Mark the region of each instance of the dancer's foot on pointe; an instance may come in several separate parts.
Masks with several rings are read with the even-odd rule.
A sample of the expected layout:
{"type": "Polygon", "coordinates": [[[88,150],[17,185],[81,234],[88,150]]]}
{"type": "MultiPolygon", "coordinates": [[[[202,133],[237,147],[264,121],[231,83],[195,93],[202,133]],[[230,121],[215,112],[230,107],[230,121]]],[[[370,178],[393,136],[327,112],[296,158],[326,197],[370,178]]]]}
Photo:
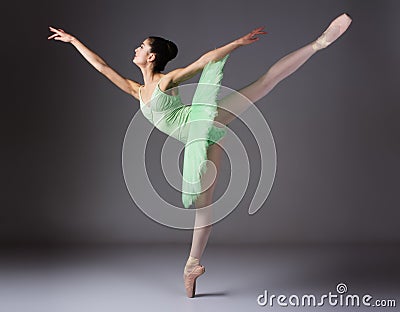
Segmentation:
{"type": "Polygon", "coordinates": [[[324,33],[314,42],[312,46],[315,51],[325,48],[328,46],[341,36],[347,29],[350,25],[352,21],[350,17],[346,14],[342,14],[342,15],[338,17],[333,21],[331,23],[324,33]]]}
{"type": "Polygon", "coordinates": [[[205,270],[204,266],[200,265],[199,263],[199,259],[190,256],[187,262],[185,267],[183,276],[185,289],[186,291],[187,297],[191,298],[195,296],[196,283],[196,279],[203,274],[204,274],[205,270]]]}

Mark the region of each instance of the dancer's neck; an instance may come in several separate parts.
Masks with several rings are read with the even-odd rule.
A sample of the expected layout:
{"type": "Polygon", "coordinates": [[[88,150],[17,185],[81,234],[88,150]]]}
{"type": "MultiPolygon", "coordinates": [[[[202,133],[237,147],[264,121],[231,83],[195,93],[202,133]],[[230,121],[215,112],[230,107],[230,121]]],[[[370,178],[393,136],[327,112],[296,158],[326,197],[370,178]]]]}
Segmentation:
{"type": "Polygon", "coordinates": [[[153,84],[158,82],[164,75],[165,74],[157,73],[153,72],[151,69],[143,68],[145,69],[141,69],[144,83],[145,87],[147,85],[153,85],[153,84]]]}

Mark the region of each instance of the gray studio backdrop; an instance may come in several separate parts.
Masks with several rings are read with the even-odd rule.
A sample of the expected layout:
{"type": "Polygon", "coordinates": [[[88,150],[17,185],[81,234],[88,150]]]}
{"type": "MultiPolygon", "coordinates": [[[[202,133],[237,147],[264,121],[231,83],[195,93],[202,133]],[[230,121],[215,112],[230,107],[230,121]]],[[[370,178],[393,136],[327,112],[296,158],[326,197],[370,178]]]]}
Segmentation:
{"type": "MultiPolygon", "coordinates": [[[[131,62],[136,46],[149,35],[165,36],[179,45],[179,56],[167,66],[167,70],[187,65],[208,50],[218,47],[259,26],[265,26],[269,34],[253,45],[235,51],[226,64],[223,85],[235,89],[243,87],[263,74],[275,61],[319,36],[332,19],[345,11],[353,17],[353,24],[347,33],[329,48],[315,55],[300,70],[277,86],[271,93],[256,104],[266,118],[274,136],[277,152],[277,169],[275,183],[262,209],[252,216],[246,213],[257,183],[259,162],[255,156],[249,188],[238,208],[213,228],[209,243],[299,242],[398,242],[400,238],[399,226],[400,126],[399,89],[398,85],[400,45],[399,36],[400,5],[398,1],[299,0],[195,1],[102,1],[91,2],[61,0],[56,3],[45,1],[9,4],[7,48],[2,51],[7,77],[3,110],[3,177],[0,236],[0,243],[33,242],[113,242],[189,242],[192,232],[169,228],[152,221],[135,206],[124,183],[121,161],[123,139],[130,121],[139,108],[138,102],[118,89],[91,67],[71,45],[47,40],[49,24],[72,33],[101,56],[122,75],[141,82],[140,71],[131,62]]],[[[228,127],[241,134],[250,155],[257,155],[257,145],[240,121],[234,121],[228,127]]],[[[158,174],[160,155],[149,155],[153,174],[158,174]]],[[[221,177],[215,195],[223,194],[226,178],[221,177]]],[[[222,173],[229,174],[229,162],[224,155],[222,173]]],[[[166,181],[152,177],[161,193],[166,181]]],[[[171,202],[179,204],[181,194],[173,193],[171,202]]],[[[162,144],[166,136],[159,132],[155,137],[162,144]]],[[[188,82],[197,82],[198,76],[188,82]]]]}

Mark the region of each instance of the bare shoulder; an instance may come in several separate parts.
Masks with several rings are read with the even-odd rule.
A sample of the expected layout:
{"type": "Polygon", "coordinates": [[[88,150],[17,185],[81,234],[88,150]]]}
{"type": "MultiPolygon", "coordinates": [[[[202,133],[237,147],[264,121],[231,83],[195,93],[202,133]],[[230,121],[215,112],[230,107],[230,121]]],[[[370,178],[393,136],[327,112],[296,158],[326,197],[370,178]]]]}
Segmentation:
{"type": "Polygon", "coordinates": [[[161,79],[159,85],[159,87],[161,91],[165,91],[167,90],[175,87],[179,85],[178,84],[173,82],[173,77],[172,72],[165,74],[161,79]]]}

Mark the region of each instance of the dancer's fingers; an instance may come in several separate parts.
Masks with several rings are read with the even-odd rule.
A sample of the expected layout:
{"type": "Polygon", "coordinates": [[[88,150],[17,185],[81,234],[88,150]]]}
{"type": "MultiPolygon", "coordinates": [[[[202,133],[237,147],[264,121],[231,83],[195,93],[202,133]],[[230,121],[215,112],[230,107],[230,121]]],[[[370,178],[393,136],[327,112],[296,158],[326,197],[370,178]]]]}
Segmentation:
{"type": "Polygon", "coordinates": [[[64,30],[60,29],[56,29],[50,26],[49,29],[55,33],[61,36],[61,35],[66,34],[64,30]]]}
{"type": "Polygon", "coordinates": [[[54,34],[50,36],[49,35],[48,39],[52,39],[58,36],[58,34],[54,34]]]}
{"type": "Polygon", "coordinates": [[[50,26],[49,28],[50,30],[51,31],[57,34],[61,34],[62,33],[58,30],[50,26]]]}
{"type": "Polygon", "coordinates": [[[256,35],[268,34],[267,33],[267,32],[260,30],[255,30],[253,31],[249,34],[251,38],[252,37],[256,35]]]}
{"type": "Polygon", "coordinates": [[[259,39],[259,38],[254,36],[258,35],[256,32],[255,34],[251,34],[250,37],[251,40],[253,40],[257,38],[259,39]]]}
{"type": "Polygon", "coordinates": [[[267,32],[263,30],[260,29],[258,30],[253,31],[254,34],[266,34],[267,32]]]}
{"type": "Polygon", "coordinates": [[[260,27],[259,27],[253,30],[252,32],[257,32],[261,31],[266,27],[264,26],[260,27]]]}

